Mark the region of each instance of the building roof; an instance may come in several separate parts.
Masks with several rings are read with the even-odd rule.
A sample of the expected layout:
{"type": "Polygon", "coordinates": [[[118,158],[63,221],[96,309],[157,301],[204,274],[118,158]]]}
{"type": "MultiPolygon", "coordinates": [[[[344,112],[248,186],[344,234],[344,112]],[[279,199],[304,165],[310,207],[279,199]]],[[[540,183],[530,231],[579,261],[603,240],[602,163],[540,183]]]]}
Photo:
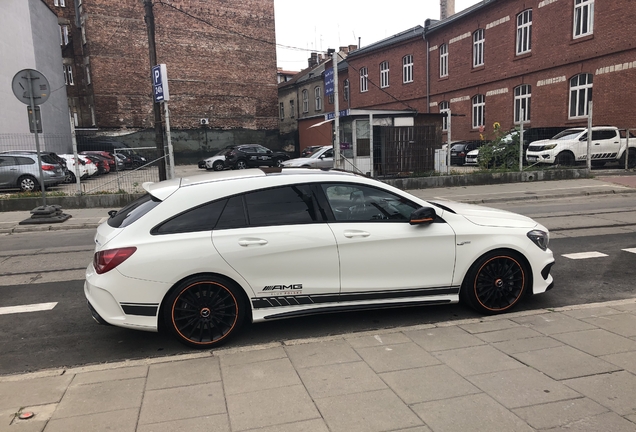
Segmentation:
{"type": "Polygon", "coordinates": [[[422,37],[424,33],[424,27],[420,25],[391,36],[349,53],[348,58],[350,58],[365,54],[376,50],[391,46],[416,37],[422,37]]]}
{"type": "Polygon", "coordinates": [[[427,19],[425,25],[425,34],[428,34],[440,29],[456,21],[465,17],[475,11],[491,5],[491,4],[496,2],[498,0],[482,0],[474,5],[469,7],[446,18],[442,20],[437,20],[427,19]]]}

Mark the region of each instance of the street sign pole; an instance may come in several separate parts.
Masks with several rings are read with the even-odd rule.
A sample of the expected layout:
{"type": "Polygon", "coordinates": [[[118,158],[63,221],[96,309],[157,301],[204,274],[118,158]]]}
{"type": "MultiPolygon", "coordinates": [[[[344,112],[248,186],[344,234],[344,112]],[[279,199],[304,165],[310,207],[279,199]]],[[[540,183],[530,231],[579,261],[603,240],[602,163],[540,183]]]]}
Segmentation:
{"type": "Polygon", "coordinates": [[[39,173],[40,181],[40,188],[42,196],[42,208],[46,207],[46,199],[44,179],[42,167],[42,163],[40,151],[39,139],[34,98],[33,91],[33,81],[39,78],[35,78],[31,76],[31,72],[28,68],[26,71],[27,87],[32,115],[30,120],[31,120],[35,136],[35,140],[38,162],[39,173]]]}

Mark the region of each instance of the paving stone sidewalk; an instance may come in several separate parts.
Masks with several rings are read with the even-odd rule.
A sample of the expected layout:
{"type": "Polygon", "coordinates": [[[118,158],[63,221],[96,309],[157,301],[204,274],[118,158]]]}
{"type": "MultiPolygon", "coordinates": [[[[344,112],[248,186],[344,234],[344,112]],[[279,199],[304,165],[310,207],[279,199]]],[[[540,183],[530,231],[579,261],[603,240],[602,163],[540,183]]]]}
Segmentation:
{"type": "Polygon", "coordinates": [[[506,315],[305,340],[296,340],[244,348],[227,348],[178,356],[46,371],[22,375],[0,376],[0,431],[84,432],[113,430],[122,432],[197,431],[408,431],[413,432],[436,431],[636,431],[636,299],[618,301],[545,310],[519,312],[506,315]],[[19,414],[35,413],[30,420],[19,419],[19,414]]]}

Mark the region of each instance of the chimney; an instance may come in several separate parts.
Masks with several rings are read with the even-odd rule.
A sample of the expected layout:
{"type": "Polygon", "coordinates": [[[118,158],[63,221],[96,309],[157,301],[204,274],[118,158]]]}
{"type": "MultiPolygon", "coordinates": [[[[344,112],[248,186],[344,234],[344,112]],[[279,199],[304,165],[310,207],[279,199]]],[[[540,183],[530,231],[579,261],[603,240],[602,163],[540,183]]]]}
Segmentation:
{"type": "Polygon", "coordinates": [[[450,16],[455,14],[455,0],[440,0],[440,20],[446,19],[450,16]]]}
{"type": "Polygon", "coordinates": [[[319,63],[318,57],[318,53],[312,51],[311,56],[308,60],[308,66],[311,67],[317,66],[319,63]]]}

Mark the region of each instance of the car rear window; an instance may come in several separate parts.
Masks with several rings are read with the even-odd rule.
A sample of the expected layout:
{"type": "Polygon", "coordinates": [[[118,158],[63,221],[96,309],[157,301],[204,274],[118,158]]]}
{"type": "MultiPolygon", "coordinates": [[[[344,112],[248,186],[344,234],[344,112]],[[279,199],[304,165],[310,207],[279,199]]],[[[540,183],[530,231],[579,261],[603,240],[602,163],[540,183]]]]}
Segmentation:
{"type": "Polygon", "coordinates": [[[161,201],[149,194],[146,194],[130,203],[107,220],[108,225],[114,228],[123,228],[131,224],[146,214],[158,205],[161,201]]]}

